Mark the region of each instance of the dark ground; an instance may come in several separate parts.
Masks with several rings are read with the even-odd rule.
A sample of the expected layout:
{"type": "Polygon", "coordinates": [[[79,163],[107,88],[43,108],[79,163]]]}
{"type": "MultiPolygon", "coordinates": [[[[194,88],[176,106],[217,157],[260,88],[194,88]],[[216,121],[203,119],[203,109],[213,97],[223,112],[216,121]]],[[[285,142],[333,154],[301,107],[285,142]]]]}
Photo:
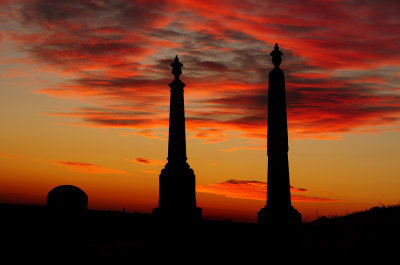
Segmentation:
{"type": "Polygon", "coordinates": [[[357,260],[373,258],[386,259],[394,257],[397,265],[400,254],[400,206],[376,207],[364,212],[356,213],[341,217],[328,218],[324,217],[296,228],[280,227],[267,228],[261,225],[226,221],[204,221],[200,223],[189,225],[181,223],[165,224],[158,221],[150,215],[135,213],[128,213],[105,211],[88,211],[84,215],[72,217],[58,216],[49,213],[45,206],[4,205],[0,206],[1,258],[10,257],[16,262],[20,260],[48,260],[57,264],[63,261],[82,259],[92,261],[116,260],[123,261],[147,260],[151,263],[161,259],[191,264],[196,262],[224,261],[224,265],[230,261],[247,260],[246,264],[269,260],[272,256],[282,261],[308,260],[324,264],[328,261],[343,261],[356,258],[357,260]]]}

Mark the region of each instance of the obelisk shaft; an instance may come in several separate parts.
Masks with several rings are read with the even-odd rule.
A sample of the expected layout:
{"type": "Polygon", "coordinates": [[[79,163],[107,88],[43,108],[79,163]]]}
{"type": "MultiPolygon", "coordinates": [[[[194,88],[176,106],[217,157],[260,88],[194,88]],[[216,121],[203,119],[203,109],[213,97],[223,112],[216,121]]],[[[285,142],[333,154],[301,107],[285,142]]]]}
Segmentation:
{"type": "Polygon", "coordinates": [[[285,85],[284,72],[279,68],[274,68],[269,74],[268,105],[268,121],[267,144],[268,166],[267,195],[267,205],[271,207],[286,209],[291,206],[289,176],[288,153],[288,136],[287,123],[286,104],[285,85]]]}
{"type": "Polygon", "coordinates": [[[169,85],[171,88],[170,106],[169,129],[168,156],[168,162],[175,164],[185,164],[187,159],[186,154],[186,141],[185,124],[184,101],[184,93],[183,89],[185,85],[181,80],[176,79],[169,85]]]}
{"type": "Polygon", "coordinates": [[[288,135],[286,105],[285,84],[284,72],[279,67],[282,61],[281,57],[283,54],[279,49],[277,43],[271,53],[274,69],[270,71],[269,76],[268,99],[268,120],[267,143],[268,166],[267,187],[267,205],[257,213],[257,223],[276,225],[279,224],[297,224],[301,223],[301,215],[291,205],[288,156],[288,135]]]}

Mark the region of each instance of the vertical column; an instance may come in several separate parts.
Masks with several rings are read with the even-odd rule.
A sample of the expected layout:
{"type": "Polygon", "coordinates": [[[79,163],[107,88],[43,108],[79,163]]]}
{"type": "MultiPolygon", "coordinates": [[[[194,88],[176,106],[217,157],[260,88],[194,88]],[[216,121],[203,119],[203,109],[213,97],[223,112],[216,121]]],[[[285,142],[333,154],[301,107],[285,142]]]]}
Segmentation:
{"type": "Polygon", "coordinates": [[[184,220],[188,221],[201,220],[202,212],[201,208],[196,207],[195,186],[195,176],[193,171],[187,162],[186,151],[185,117],[184,108],[184,90],[185,84],[179,79],[182,72],[181,68],[183,65],[176,56],[174,61],[171,65],[173,74],[175,78],[169,85],[171,89],[169,127],[168,156],[168,161],[164,168],[159,176],[159,207],[153,210],[153,214],[161,217],[165,220],[171,220],[173,221],[184,220]]]}
{"type": "Polygon", "coordinates": [[[288,135],[286,105],[285,84],[284,72],[279,67],[282,61],[282,57],[283,53],[279,50],[278,44],[275,44],[274,50],[270,53],[274,67],[269,74],[268,103],[268,120],[267,143],[268,166],[267,187],[267,205],[257,213],[257,222],[261,223],[276,224],[301,223],[301,215],[291,205],[288,156],[288,135]]]}

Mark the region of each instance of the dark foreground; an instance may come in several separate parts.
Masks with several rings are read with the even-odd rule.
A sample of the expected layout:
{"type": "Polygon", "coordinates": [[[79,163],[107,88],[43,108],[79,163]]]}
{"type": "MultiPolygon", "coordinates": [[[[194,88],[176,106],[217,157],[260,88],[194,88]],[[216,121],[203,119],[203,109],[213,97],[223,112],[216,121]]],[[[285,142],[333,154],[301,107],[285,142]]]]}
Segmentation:
{"type": "Polygon", "coordinates": [[[230,261],[247,260],[246,264],[268,261],[273,257],[285,261],[293,261],[305,259],[324,264],[328,261],[343,261],[348,258],[365,259],[376,257],[383,259],[400,255],[400,206],[378,207],[362,212],[342,217],[329,218],[321,218],[311,223],[306,223],[299,227],[277,227],[267,228],[256,224],[238,223],[226,221],[206,221],[190,225],[178,222],[167,224],[159,222],[150,215],[104,211],[89,211],[82,216],[69,217],[50,214],[45,206],[0,205],[1,221],[1,250],[2,258],[11,257],[14,264],[21,260],[47,260],[55,262],[80,259],[90,261],[104,260],[125,261],[146,260],[151,263],[159,260],[192,263],[217,261],[230,261]]]}

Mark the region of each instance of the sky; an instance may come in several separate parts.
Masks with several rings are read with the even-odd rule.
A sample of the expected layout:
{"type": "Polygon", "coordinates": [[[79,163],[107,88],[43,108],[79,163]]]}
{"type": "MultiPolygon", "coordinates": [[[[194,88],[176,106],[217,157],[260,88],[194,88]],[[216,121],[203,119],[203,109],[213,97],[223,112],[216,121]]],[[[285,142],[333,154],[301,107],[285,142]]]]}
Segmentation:
{"type": "Polygon", "coordinates": [[[149,214],[158,205],[158,176],[166,161],[168,144],[169,84],[173,79],[170,64],[177,54],[183,64],[181,79],[185,84],[185,104],[188,162],[196,174],[197,205],[202,208],[204,218],[255,222],[257,212],[266,204],[267,158],[267,106],[268,72],[273,68],[269,54],[276,42],[284,53],[281,68],[285,71],[289,141],[289,164],[292,204],[303,216],[303,221],[311,221],[320,216],[334,216],[363,210],[376,206],[397,204],[400,200],[400,1],[351,0],[213,1],[204,0],[180,1],[73,0],[69,1],[34,0],[22,1],[0,0],[0,203],[45,204],[47,193],[56,186],[66,184],[78,186],[88,194],[90,209],[138,211],[149,214]]]}

